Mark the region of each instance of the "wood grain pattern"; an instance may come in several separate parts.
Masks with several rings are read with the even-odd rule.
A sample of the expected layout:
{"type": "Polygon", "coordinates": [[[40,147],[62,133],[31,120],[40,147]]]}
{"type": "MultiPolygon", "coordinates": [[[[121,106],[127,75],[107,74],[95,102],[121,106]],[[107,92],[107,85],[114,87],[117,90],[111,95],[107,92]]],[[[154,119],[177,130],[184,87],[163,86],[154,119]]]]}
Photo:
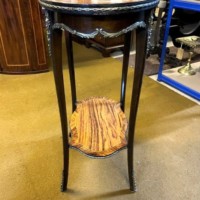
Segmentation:
{"type": "Polygon", "coordinates": [[[70,122],[71,133],[71,137],[70,146],[77,148],[86,154],[99,157],[103,156],[107,156],[119,150],[127,145],[127,140],[126,142],[125,134],[127,130],[127,125],[128,123],[125,115],[122,111],[119,104],[112,100],[102,97],[100,98],[90,98],[82,101],[78,103],[76,111],[72,114],[70,122]]]}
{"type": "Polygon", "coordinates": [[[111,0],[46,0],[46,2],[53,2],[67,4],[109,4],[124,3],[135,3],[147,1],[148,0],[113,0],[115,1],[111,0]]]}
{"type": "Polygon", "coordinates": [[[43,72],[48,70],[48,63],[45,44],[44,26],[42,20],[41,9],[37,0],[1,0],[0,3],[0,60],[0,73],[28,73],[43,72]]]}

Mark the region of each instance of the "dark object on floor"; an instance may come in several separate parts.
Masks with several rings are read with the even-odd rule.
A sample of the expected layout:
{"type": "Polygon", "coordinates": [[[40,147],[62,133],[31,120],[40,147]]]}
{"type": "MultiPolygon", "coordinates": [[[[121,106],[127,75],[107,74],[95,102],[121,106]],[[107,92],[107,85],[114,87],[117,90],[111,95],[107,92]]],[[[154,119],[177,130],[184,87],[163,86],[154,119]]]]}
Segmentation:
{"type": "MultiPolygon", "coordinates": [[[[180,37],[195,35],[199,36],[200,34],[200,13],[195,11],[191,11],[183,9],[176,8],[172,17],[171,23],[169,31],[169,36],[170,36],[174,46],[178,48],[182,45],[181,44],[176,42],[176,39],[180,37]]],[[[168,10],[170,3],[170,1],[168,0],[165,9],[160,10],[158,18],[154,18],[155,22],[153,23],[156,23],[156,19],[159,23],[161,20],[161,28],[156,30],[156,31],[152,37],[154,37],[154,35],[159,35],[159,38],[158,43],[154,44],[151,45],[149,53],[147,56],[153,55],[157,54],[160,59],[161,55],[165,29],[168,10]],[[163,17],[161,13],[161,12],[165,13],[163,17]]],[[[180,59],[177,59],[170,51],[168,47],[166,50],[166,56],[165,63],[167,63],[170,65],[175,66],[179,66],[183,64],[180,59]]],[[[182,47],[183,49],[188,50],[187,46],[183,45],[182,47]]]]}
{"type": "MultiPolygon", "coordinates": [[[[174,13],[171,21],[171,25],[169,31],[169,35],[171,36],[172,40],[173,43],[175,47],[180,47],[181,45],[180,43],[176,41],[177,38],[182,37],[194,35],[200,36],[200,13],[195,11],[186,10],[180,9],[175,9],[175,13],[174,13]]],[[[188,48],[188,46],[183,45],[183,48],[188,48]]]]}

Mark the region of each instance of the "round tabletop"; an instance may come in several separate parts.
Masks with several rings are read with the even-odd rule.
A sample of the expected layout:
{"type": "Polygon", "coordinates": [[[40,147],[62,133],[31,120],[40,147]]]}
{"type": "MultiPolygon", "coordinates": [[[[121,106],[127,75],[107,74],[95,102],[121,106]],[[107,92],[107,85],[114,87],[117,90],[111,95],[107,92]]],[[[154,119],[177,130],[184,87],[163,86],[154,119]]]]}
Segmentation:
{"type": "Polygon", "coordinates": [[[136,12],[145,10],[153,8],[158,4],[159,0],[39,0],[40,3],[44,8],[56,11],[60,11],[68,13],[87,14],[101,15],[108,14],[116,14],[130,12],[136,12]]]}

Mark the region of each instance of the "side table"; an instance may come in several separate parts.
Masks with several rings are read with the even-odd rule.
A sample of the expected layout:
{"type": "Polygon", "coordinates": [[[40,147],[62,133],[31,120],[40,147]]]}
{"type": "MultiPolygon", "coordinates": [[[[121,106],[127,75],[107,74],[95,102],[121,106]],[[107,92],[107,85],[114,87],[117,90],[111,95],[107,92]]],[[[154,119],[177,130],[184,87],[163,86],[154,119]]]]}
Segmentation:
{"type": "Polygon", "coordinates": [[[53,68],[61,121],[63,141],[64,165],[61,191],[67,190],[69,154],[69,148],[74,148],[91,157],[96,158],[105,158],[127,147],[128,155],[128,171],[131,191],[136,191],[133,166],[133,155],[134,133],[136,117],[141,87],[147,47],[148,29],[148,25],[150,21],[151,12],[157,5],[160,0],[88,0],[84,1],[78,0],[39,0],[40,4],[46,11],[46,23],[48,30],[48,34],[49,48],[51,52],[53,61],[53,68]],[[121,91],[119,103],[105,97],[90,97],[79,102],[77,101],[76,92],[75,76],[72,47],[72,34],[82,38],[93,38],[97,36],[108,38],[113,38],[124,34],[125,39],[124,44],[124,55],[122,69],[121,91]],[[132,92],[132,97],[130,110],[129,125],[124,113],[126,87],[128,64],[129,59],[131,32],[136,29],[136,54],[134,78],[132,92]],[[72,98],[72,106],[73,113],[70,122],[70,135],[68,131],[65,96],[65,90],[63,81],[62,62],[62,30],[66,31],[67,39],[66,43],[70,78],[72,98]],[[126,132],[128,136],[126,139],[126,132]]]}

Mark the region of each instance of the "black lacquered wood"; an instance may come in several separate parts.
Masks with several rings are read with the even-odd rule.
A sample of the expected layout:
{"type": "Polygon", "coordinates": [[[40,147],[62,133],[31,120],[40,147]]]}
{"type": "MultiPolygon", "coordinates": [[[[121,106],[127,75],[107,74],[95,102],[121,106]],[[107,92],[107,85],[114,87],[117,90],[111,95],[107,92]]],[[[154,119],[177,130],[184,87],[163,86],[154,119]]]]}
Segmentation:
{"type": "Polygon", "coordinates": [[[60,114],[62,132],[63,142],[63,156],[64,154],[63,161],[63,166],[64,164],[63,171],[63,177],[61,190],[63,191],[66,190],[67,182],[68,178],[68,174],[69,154],[68,135],[67,112],[66,109],[65,93],[64,88],[63,72],[62,63],[62,30],[57,29],[52,31],[52,39],[51,37],[52,42],[52,46],[53,62],[53,67],[54,77],[56,88],[58,102],[60,114]]]}
{"type": "Polygon", "coordinates": [[[72,100],[72,111],[75,111],[76,107],[76,103],[77,99],[76,94],[76,89],[75,76],[74,65],[73,50],[72,39],[72,35],[69,33],[67,32],[65,33],[66,37],[66,44],[68,60],[69,73],[70,77],[71,92],[72,100]]]}
{"type": "Polygon", "coordinates": [[[128,169],[130,185],[130,189],[133,191],[136,191],[136,189],[134,177],[134,153],[133,155],[134,147],[133,149],[134,141],[135,129],[136,117],[138,108],[138,104],[141,90],[143,74],[144,70],[146,53],[147,30],[147,29],[142,28],[138,28],[136,31],[136,54],[135,67],[133,84],[132,91],[131,103],[130,110],[129,122],[128,143],[128,169]]]}
{"type": "Polygon", "coordinates": [[[125,106],[125,100],[126,90],[127,76],[129,60],[130,49],[131,43],[131,32],[128,32],[125,36],[124,41],[124,45],[123,62],[122,71],[121,88],[121,93],[120,98],[121,108],[124,112],[125,106]]]}

